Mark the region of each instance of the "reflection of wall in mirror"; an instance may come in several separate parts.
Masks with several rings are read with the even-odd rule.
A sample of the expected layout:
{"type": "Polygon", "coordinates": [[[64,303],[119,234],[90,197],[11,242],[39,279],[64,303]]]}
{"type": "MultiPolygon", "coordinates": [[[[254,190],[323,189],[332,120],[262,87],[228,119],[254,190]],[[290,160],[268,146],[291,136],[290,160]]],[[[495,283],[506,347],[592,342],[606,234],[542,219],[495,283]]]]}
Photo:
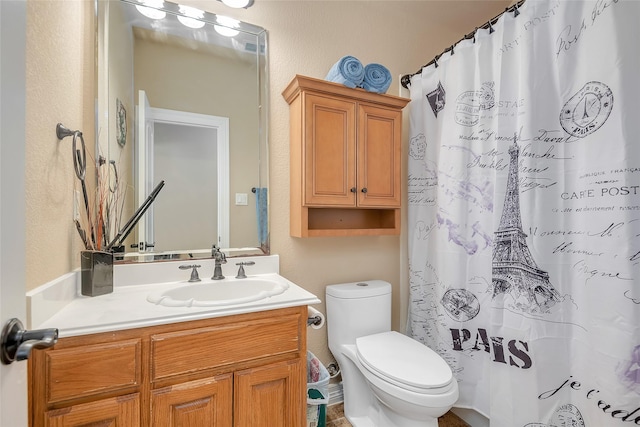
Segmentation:
{"type": "MultiPolygon", "coordinates": [[[[108,123],[101,123],[100,136],[100,151],[111,160],[115,160],[119,181],[119,186],[115,202],[120,206],[124,203],[123,213],[119,221],[113,221],[111,225],[111,236],[115,235],[128,219],[135,209],[134,205],[133,176],[133,136],[135,111],[134,107],[133,84],[133,35],[130,28],[124,24],[123,9],[124,3],[118,2],[105,2],[105,7],[109,7],[108,47],[108,96],[100,97],[102,103],[105,98],[108,102],[108,123]],[[127,113],[128,142],[124,148],[117,143],[117,99],[121,102],[127,113]],[[107,128],[108,132],[102,131],[103,126],[107,128]]],[[[131,233],[127,240],[127,245],[134,242],[135,233],[131,233]]],[[[101,105],[98,111],[107,111],[107,106],[101,105]]]]}
{"type": "Polygon", "coordinates": [[[259,184],[258,115],[257,107],[249,111],[244,106],[249,105],[258,106],[258,93],[256,79],[257,70],[255,61],[239,61],[236,54],[212,56],[211,52],[203,53],[180,46],[165,45],[139,38],[135,40],[134,79],[135,91],[145,90],[152,107],[229,117],[230,123],[230,168],[230,227],[229,234],[231,247],[257,246],[257,227],[255,201],[250,189],[259,184]],[[248,193],[249,206],[235,206],[235,193],[248,193]],[[255,90],[247,90],[247,85],[254,86],[255,90]]]}

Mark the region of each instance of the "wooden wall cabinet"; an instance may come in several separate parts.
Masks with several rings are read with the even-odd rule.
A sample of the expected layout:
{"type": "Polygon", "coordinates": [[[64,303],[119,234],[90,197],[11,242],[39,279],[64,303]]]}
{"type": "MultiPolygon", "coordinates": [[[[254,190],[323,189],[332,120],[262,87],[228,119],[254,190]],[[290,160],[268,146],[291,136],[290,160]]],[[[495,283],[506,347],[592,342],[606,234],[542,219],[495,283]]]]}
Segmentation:
{"type": "Polygon", "coordinates": [[[94,425],[138,427],[225,427],[269,425],[283,427],[298,427],[304,425],[306,417],[306,306],[261,312],[60,339],[53,349],[33,350],[29,363],[30,427],[56,426],[61,427],[94,425]]]}
{"type": "Polygon", "coordinates": [[[297,237],[355,235],[396,235],[400,233],[402,108],[408,103],[408,99],[348,88],[343,85],[297,75],[282,94],[290,106],[291,204],[290,235],[297,237]]]}

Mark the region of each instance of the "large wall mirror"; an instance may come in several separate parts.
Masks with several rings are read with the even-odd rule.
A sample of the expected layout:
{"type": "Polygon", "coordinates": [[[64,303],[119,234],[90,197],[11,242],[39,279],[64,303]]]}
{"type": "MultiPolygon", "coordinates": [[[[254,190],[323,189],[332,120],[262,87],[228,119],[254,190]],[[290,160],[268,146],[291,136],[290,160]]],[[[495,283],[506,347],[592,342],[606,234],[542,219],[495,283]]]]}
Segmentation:
{"type": "Polygon", "coordinates": [[[268,221],[267,101],[268,97],[267,52],[267,33],[263,28],[165,1],[153,9],[134,0],[96,1],[98,22],[97,37],[98,108],[96,136],[98,153],[104,157],[100,167],[108,169],[108,190],[102,202],[108,218],[106,233],[114,238],[159,185],[161,190],[129,235],[115,245],[125,252],[116,253],[116,259],[126,262],[210,256],[214,244],[226,251],[228,256],[263,254],[269,252],[268,221]]]}

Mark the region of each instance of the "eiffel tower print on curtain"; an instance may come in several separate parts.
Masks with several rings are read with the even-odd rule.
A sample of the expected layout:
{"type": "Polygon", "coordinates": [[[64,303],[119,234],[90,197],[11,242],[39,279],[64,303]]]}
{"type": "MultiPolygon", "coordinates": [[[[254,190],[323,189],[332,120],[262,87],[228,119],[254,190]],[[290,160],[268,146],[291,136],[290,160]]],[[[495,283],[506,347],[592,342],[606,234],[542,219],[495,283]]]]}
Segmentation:
{"type": "Polygon", "coordinates": [[[510,163],[505,197],[501,219],[498,229],[495,233],[492,268],[492,299],[502,294],[509,294],[514,300],[516,305],[520,310],[531,313],[548,312],[550,307],[560,300],[560,295],[550,282],[548,273],[538,268],[525,241],[527,236],[522,229],[519,195],[518,165],[519,149],[514,136],[514,143],[509,148],[510,163]]]}

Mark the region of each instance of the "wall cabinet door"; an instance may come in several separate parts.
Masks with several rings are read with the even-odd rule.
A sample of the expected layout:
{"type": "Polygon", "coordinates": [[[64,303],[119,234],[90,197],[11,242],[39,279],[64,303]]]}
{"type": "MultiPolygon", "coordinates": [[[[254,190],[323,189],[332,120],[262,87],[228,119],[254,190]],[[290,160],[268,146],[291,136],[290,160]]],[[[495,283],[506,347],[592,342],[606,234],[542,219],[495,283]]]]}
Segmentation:
{"type": "Polygon", "coordinates": [[[233,383],[232,373],[210,378],[192,381],[154,390],[151,397],[151,425],[155,427],[232,427],[233,383]]]}
{"type": "Polygon", "coordinates": [[[319,206],[356,206],[356,102],[330,97],[311,94],[305,96],[304,138],[305,150],[304,184],[305,204],[319,206]]]}
{"type": "Polygon", "coordinates": [[[82,404],[78,404],[67,408],[49,411],[45,413],[44,425],[47,427],[66,427],[97,426],[114,427],[118,426],[137,427],[141,426],[140,421],[140,402],[139,393],[129,395],[105,399],[93,402],[82,404]]]}
{"type": "Polygon", "coordinates": [[[297,427],[305,425],[305,407],[304,399],[306,392],[306,383],[303,374],[305,370],[301,360],[293,360],[235,372],[235,404],[234,415],[236,427],[276,426],[281,427],[297,427]]]}
{"type": "Polygon", "coordinates": [[[401,133],[402,115],[401,111],[360,103],[358,107],[357,158],[358,207],[401,207],[400,173],[401,169],[401,133]]]}

